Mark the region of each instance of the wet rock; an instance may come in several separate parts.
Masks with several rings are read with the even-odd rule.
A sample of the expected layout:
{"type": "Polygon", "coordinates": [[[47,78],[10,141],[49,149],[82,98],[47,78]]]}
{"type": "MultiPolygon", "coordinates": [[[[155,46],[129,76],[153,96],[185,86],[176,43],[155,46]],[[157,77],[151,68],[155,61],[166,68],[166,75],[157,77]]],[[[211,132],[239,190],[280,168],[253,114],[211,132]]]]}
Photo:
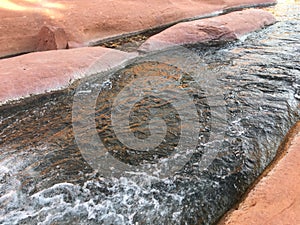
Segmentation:
{"type": "Polygon", "coordinates": [[[252,189],[246,199],[239,205],[238,209],[229,214],[225,220],[220,223],[220,225],[234,225],[238,224],[245,225],[267,224],[271,225],[284,224],[300,224],[300,179],[299,181],[300,173],[300,128],[300,123],[298,123],[297,130],[291,144],[286,151],[287,153],[278,163],[271,172],[258,183],[254,189],[252,189]]]}
{"type": "Polygon", "coordinates": [[[67,47],[68,42],[66,34],[64,30],[64,29],[57,27],[47,25],[49,26],[43,26],[40,31],[38,35],[38,41],[36,49],[36,51],[59,50],[57,49],[66,49],[67,47]]]}
{"type": "MultiPolygon", "coordinates": [[[[298,17],[293,18],[289,15],[280,18],[281,22],[271,27],[265,32],[254,33],[243,43],[204,49],[200,46],[183,52],[171,51],[160,57],[150,54],[150,58],[142,58],[133,62],[136,66],[132,67],[132,76],[143,71],[137,69],[139,65],[144,67],[163,58],[166,66],[174,68],[172,75],[183,79],[179,83],[182,88],[194,85],[188,74],[199,75],[200,87],[196,93],[200,97],[219,87],[227,109],[224,113],[225,119],[214,121],[218,131],[218,156],[207,171],[202,171],[201,161],[206,141],[205,134],[211,136],[211,126],[203,125],[200,135],[201,147],[181,171],[169,179],[160,180],[151,184],[152,177],[141,175],[146,180],[145,185],[136,183],[127,179],[102,179],[99,173],[91,171],[83,161],[74,136],[74,125],[77,121],[72,112],[74,102],[72,90],[33,98],[30,104],[5,107],[1,107],[1,136],[3,143],[0,148],[2,157],[1,164],[5,172],[11,172],[11,177],[4,177],[9,183],[3,184],[0,188],[8,198],[4,199],[1,212],[1,224],[37,224],[44,220],[51,224],[65,224],[68,220],[70,224],[180,224],[214,224],[217,219],[234,204],[275,155],[278,146],[291,124],[298,120],[299,103],[294,97],[298,74],[296,69],[300,58],[296,51],[299,31],[298,17]],[[202,82],[202,78],[207,78],[203,71],[209,71],[208,75],[217,75],[208,82],[202,82]],[[175,67],[174,61],[179,61],[179,66],[175,67]],[[196,54],[196,58],[190,56],[192,52],[196,54]],[[148,62],[143,65],[137,61],[148,62]]],[[[109,110],[105,105],[96,103],[95,114],[95,123],[97,132],[102,132],[104,138],[114,144],[114,139],[103,130],[110,127],[101,126],[103,113],[109,110]]],[[[102,75],[85,83],[81,93],[86,96],[97,87],[103,87],[102,75]]],[[[215,101],[212,108],[195,104],[201,114],[200,121],[205,122],[203,115],[207,115],[209,124],[212,113],[218,106],[215,101]]],[[[148,111],[133,109],[131,114],[135,128],[138,113],[148,111]]],[[[100,94],[97,101],[111,104],[113,98],[105,94],[107,101],[100,94]]],[[[109,91],[115,82],[105,82],[104,92],[119,95],[109,91]]],[[[155,66],[157,74],[168,77],[162,67],[155,66]]],[[[80,109],[88,110],[87,102],[82,100],[80,109]]],[[[120,83],[119,74],[113,75],[117,87],[120,83]]],[[[155,116],[160,113],[157,108],[148,112],[155,116]]],[[[130,66],[123,70],[125,76],[129,76],[130,66]]],[[[165,112],[170,119],[174,119],[174,113],[165,112]]],[[[86,144],[95,146],[96,143],[84,140],[86,144]]],[[[144,76],[149,76],[149,70],[144,70],[144,76]]],[[[298,15],[296,9],[288,13],[298,15]]],[[[92,131],[86,126],[87,136],[92,131]]],[[[140,128],[134,131],[143,131],[144,123],[140,128]]],[[[256,224],[268,224],[267,220],[256,224]]],[[[212,150],[215,145],[208,143],[212,150]]],[[[186,108],[185,101],[181,106],[186,108]]],[[[80,121],[86,117],[78,117],[80,121]]],[[[143,116],[140,121],[145,121],[143,116]]]]}
{"type": "Polygon", "coordinates": [[[146,52],[158,50],[177,45],[189,44],[204,43],[215,41],[230,41],[235,40],[248,33],[262,28],[269,25],[273,24],[276,20],[272,14],[263,10],[257,9],[249,9],[247,10],[234,12],[224,15],[212,18],[181,23],[177,24],[166,30],[148,39],[139,49],[139,51],[146,52]]]}
{"type": "Polygon", "coordinates": [[[37,35],[43,26],[52,25],[64,29],[67,35],[69,41],[87,44],[103,39],[128,33],[149,29],[193,17],[199,17],[210,14],[214,15],[226,9],[249,6],[275,3],[275,0],[225,0],[221,1],[217,0],[192,1],[187,4],[185,1],[178,0],[164,1],[160,0],[146,1],[124,1],[119,0],[102,3],[97,0],[82,1],[78,0],[71,1],[61,0],[50,0],[46,1],[19,1],[13,4],[0,6],[0,12],[1,21],[0,30],[0,57],[22,53],[35,51],[37,43],[37,35]]]}

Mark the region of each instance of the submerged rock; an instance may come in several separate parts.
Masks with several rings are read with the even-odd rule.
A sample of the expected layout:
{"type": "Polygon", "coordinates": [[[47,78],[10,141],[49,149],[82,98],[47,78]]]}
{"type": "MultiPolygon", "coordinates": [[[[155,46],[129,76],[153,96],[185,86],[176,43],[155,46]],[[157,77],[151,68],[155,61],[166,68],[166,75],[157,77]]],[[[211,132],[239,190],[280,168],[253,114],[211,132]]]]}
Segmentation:
{"type": "Polygon", "coordinates": [[[239,205],[238,209],[233,211],[219,225],[225,225],[248,224],[246,225],[265,224],[267,220],[269,224],[299,224],[300,220],[300,180],[298,179],[300,176],[300,137],[299,133],[300,127],[300,123],[298,123],[295,129],[295,133],[291,135],[291,139],[286,150],[286,155],[274,166],[273,170],[258,183],[251,191],[243,202],[239,205]]]}

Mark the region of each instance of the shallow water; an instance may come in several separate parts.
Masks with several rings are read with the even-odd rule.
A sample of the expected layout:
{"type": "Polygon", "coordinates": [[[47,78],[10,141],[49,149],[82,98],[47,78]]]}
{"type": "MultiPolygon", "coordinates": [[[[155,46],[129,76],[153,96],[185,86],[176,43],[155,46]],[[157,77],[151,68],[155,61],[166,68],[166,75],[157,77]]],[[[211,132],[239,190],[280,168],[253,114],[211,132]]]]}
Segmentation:
{"type": "MultiPolygon", "coordinates": [[[[87,163],[89,157],[82,154],[74,137],[74,125],[85,119],[85,114],[74,115],[73,97],[78,88],[75,84],[72,88],[45,96],[41,96],[32,101],[12,106],[2,106],[0,114],[0,224],[202,224],[212,224],[235,203],[249,186],[275,156],[278,146],[289,129],[299,118],[300,80],[300,37],[299,2],[290,2],[267,9],[274,13],[280,21],[276,24],[261,31],[249,35],[239,42],[218,46],[192,46],[171,50],[153,55],[141,57],[125,68],[110,74],[100,74],[89,79],[80,90],[85,96],[100,90],[95,109],[95,124],[100,139],[110,154],[116,159],[134,168],[138,165],[156,165],[162,160],[169,161],[182,137],[180,131],[188,123],[180,118],[181,110],[193,110],[188,103],[182,100],[175,106],[153,94],[135,103],[130,115],[131,130],[138,139],[146,139],[153,134],[149,128],[149,119],[156,117],[162,118],[167,125],[166,134],[161,144],[149,151],[138,151],[130,148],[119,141],[112,125],[111,112],[112,102],[124,87],[138,79],[147,80],[147,76],[164,77],[168,81],[159,90],[165,90],[171,96],[176,96],[176,87],[184,91],[191,99],[199,119],[196,148],[179,154],[189,154],[188,160],[166,177],[156,177],[147,170],[133,171],[142,173],[135,178],[121,174],[111,179],[102,170],[97,171],[87,163]],[[207,150],[214,152],[214,160],[203,169],[203,160],[207,150]]],[[[76,137],[84,136],[82,146],[97,146],[97,142],[89,141],[92,132],[87,126],[76,137]]],[[[124,94],[119,103],[131,102],[124,94]]],[[[88,102],[78,102],[79,109],[83,109],[88,102]]]]}

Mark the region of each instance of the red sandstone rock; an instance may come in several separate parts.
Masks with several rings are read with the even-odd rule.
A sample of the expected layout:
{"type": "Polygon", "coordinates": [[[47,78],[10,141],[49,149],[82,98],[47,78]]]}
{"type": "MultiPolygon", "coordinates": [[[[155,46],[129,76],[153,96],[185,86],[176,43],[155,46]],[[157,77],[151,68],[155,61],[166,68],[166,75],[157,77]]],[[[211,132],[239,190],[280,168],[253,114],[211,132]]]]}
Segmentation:
{"type": "Polygon", "coordinates": [[[70,49],[82,47],[88,47],[82,43],[80,43],[72,41],[68,41],[67,46],[68,49],[70,49]]]}
{"type": "Polygon", "coordinates": [[[12,58],[0,60],[0,105],[7,101],[20,99],[22,97],[27,97],[32,94],[39,94],[66,87],[73,81],[80,78],[93,74],[93,73],[103,71],[120,64],[128,59],[136,56],[136,53],[127,53],[111,49],[96,47],[85,47],[76,49],[41,52],[32,53],[12,58]]]}
{"type": "Polygon", "coordinates": [[[246,9],[248,10],[239,11],[216,17],[177,24],[165,30],[160,33],[149,38],[139,49],[141,51],[148,52],[158,50],[172,46],[177,45],[201,43],[205,43],[211,41],[230,41],[235,40],[248,33],[262,28],[269,25],[273,24],[276,20],[272,14],[263,10],[257,9],[246,9]]]}
{"type": "Polygon", "coordinates": [[[237,210],[235,210],[224,219],[219,225],[296,225],[300,224],[300,147],[300,124],[298,124],[298,133],[294,138],[290,147],[288,148],[287,153],[278,163],[270,173],[260,181],[239,206],[237,210]]]}
{"type": "Polygon", "coordinates": [[[162,0],[149,0],[141,1],[119,0],[110,1],[92,0],[85,1],[81,0],[65,0],[31,1],[20,0],[16,1],[0,1],[0,57],[27,52],[34,51],[38,42],[37,36],[42,27],[50,25],[63,28],[67,35],[67,40],[85,44],[86,45],[94,41],[118,35],[147,29],[178,21],[183,19],[220,12],[224,9],[241,6],[254,5],[268,3],[275,3],[276,0],[198,0],[191,1],[173,0],[166,1],[162,0]]]}
{"type": "Polygon", "coordinates": [[[36,51],[59,50],[57,49],[66,49],[68,43],[66,34],[64,30],[64,29],[57,27],[51,26],[47,25],[49,26],[43,26],[40,31],[38,35],[38,43],[36,49],[36,51]]]}

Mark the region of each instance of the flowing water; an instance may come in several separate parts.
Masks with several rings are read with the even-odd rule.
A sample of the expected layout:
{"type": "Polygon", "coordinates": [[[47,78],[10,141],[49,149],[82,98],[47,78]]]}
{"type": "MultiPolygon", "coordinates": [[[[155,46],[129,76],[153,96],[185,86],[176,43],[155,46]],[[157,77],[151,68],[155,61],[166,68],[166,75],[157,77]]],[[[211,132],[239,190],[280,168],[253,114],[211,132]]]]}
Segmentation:
{"type": "MultiPolygon", "coordinates": [[[[92,76],[82,87],[80,93],[89,95],[95,90],[99,91],[95,109],[95,127],[99,138],[111,156],[123,163],[133,167],[143,164],[155,165],[162,160],[167,163],[181,140],[181,131],[186,124],[180,117],[180,112],[194,104],[199,120],[197,130],[195,150],[189,156],[187,160],[167,177],[156,177],[144,170],[138,179],[122,174],[112,178],[103,175],[102,171],[93,169],[89,163],[89,157],[82,154],[75,136],[82,138],[82,146],[98,145],[89,139],[93,132],[87,128],[77,135],[74,126],[86,118],[80,114],[74,115],[73,97],[78,88],[76,84],[68,89],[51,94],[40,96],[12,105],[2,106],[0,114],[0,224],[210,224],[214,223],[239,200],[241,196],[275,156],[280,143],[289,129],[299,118],[300,82],[300,35],[299,2],[285,2],[268,9],[276,15],[280,22],[263,30],[249,35],[239,42],[220,45],[204,46],[189,46],[185,48],[174,49],[137,59],[124,68],[109,74],[92,76]],[[167,128],[162,142],[150,151],[137,151],[121,143],[112,123],[112,102],[124,88],[139,78],[146,80],[149,74],[153,77],[162,77],[168,81],[163,86],[172,97],[178,94],[174,88],[179,88],[192,98],[192,104],[182,100],[175,106],[156,95],[149,95],[133,104],[129,121],[134,136],[139,139],[146,139],[152,136],[149,121],[154,115],[163,119],[167,128]],[[210,163],[203,167],[206,149],[215,153],[210,163]]],[[[84,110],[87,102],[77,102],[79,108],[84,110]]],[[[119,102],[130,102],[127,97],[119,102]]],[[[184,154],[189,154],[188,148],[184,154]]]]}

